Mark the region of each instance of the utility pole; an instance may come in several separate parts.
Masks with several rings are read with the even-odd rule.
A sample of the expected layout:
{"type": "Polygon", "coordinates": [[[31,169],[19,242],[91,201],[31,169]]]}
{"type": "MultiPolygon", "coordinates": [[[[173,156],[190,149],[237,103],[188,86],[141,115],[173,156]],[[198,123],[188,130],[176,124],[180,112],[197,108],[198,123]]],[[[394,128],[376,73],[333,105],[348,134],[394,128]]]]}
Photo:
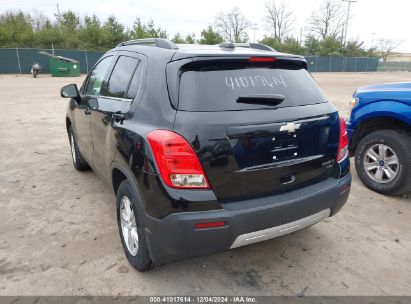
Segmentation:
{"type": "Polygon", "coordinates": [[[253,41],[255,44],[256,40],[256,30],[258,30],[257,23],[255,23],[252,25],[254,26],[249,29],[253,30],[253,36],[254,34],[253,41]]]}
{"type": "Polygon", "coordinates": [[[345,25],[344,42],[344,46],[346,46],[347,40],[347,32],[349,19],[350,13],[350,9],[351,3],[355,3],[359,1],[355,0],[341,0],[344,2],[348,2],[347,11],[346,21],[345,25]]]}
{"type": "Polygon", "coordinates": [[[303,29],[304,28],[300,27],[300,33],[299,40],[299,44],[302,45],[303,35],[303,29]]]}
{"type": "Polygon", "coordinates": [[[371,39],[371,44],[370,49],[373,49],[374,47],[374,38],[376,34],[377,33],[374,32],[370,33],[370,34],[372,38],[371,39]]]}

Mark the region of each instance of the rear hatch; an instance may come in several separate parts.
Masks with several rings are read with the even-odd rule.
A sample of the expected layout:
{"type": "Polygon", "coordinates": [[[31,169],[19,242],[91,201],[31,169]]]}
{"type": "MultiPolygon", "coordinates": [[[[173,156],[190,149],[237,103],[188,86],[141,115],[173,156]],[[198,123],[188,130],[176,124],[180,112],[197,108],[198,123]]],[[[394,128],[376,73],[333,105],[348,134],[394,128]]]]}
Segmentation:
{"type": "Polygon", "coordinates": [[[295,189],[324,180],[332,175],[338,147],[339,133],[339,124],[338,115],[334,107],[328,103],[315,82],[305,68],[305,61],[286,58],[250,57],[245,58],[194,58],[187,62],[181,62],[178,71],[178,80],[174,89],[169,88],[173,103],[177,110],[174,131],[182,135],[190,142],[197,154],[203,167],[210,185],[219,200],[226,202],[270,195],[295,189]]]}

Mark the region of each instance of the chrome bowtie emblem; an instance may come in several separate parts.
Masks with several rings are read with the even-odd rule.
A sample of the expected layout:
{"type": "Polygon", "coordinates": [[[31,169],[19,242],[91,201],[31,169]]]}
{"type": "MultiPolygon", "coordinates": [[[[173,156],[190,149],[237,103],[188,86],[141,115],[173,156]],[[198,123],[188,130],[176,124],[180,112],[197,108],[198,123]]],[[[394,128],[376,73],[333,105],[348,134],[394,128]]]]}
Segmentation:
{"type": "Polygon", "coordinates": [[[285,125],[281,126],[280,131],[289,131],[287,132],[291,133],[295,132],[295,130],[299,129],[301,125],[302,124],[288,123],[285,125]]]}

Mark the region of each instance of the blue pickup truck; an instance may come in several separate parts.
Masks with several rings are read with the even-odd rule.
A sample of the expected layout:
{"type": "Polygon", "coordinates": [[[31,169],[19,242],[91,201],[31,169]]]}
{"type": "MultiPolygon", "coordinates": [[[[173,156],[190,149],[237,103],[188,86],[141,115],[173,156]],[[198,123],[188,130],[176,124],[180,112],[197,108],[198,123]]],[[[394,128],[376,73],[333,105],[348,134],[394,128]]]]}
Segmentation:
{"type": "Polygon", "coordinates": [[[389,84],[380,84],[361,87],[354,93],[351,103],[352,109],[347,127],[350,143],[349,149],[350,155],[355,157],[355,164],[358,175],[363,183],[369,188],[377,192],[388,195],[400,195],[411,191],[411,83],[393,83],[389,84]]]}

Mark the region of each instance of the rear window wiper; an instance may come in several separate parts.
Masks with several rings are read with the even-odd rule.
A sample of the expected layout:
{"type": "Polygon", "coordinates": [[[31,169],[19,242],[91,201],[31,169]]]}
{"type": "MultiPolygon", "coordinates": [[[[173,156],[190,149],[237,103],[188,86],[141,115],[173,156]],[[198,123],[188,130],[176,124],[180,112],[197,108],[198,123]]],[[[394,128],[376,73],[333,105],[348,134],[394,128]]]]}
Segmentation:
{"type": "Polygon", "coordinates": [[[256,104],[275,106],[283,102],[285,98],[285,96],[281,94],[254,94],[250,95],[242,95],[237,98],[237,103],[256,104]]]}

